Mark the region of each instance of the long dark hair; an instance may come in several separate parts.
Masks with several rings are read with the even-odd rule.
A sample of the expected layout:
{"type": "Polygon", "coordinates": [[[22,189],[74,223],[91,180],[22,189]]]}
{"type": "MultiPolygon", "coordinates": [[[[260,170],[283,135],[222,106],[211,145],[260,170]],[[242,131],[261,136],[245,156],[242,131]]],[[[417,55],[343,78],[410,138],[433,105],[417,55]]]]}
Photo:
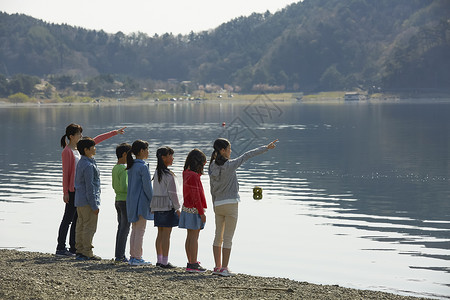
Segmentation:
{"type": "Polygon", "coordinates": [[[228,159],[224,157],[220,154],[220,150],[225,149],[230,145],[230,143],[227,139],[223,138],[220,138],[216,139],[213,146],[214,150],[212,153],[210,161],[210,166],[213,161],[218,165],[220,166],[224,164],[228,159]]]}
{"type": "Polygon", "coordinates": [[[67,144],[66,142],[66,138],[70,140],[70,136],[73,135],[74,135],[79,132],[82,133],[83,130],[81,126],[77,124],[72,123],[66,127],[65,135],[63,135],[60,142],[62,148],[65,148],[67,144]]]}
{"type": "Polygon", "coordinates": [[[127,170],[131,168],[132,167],[134,163],[134,158],[133,160],[132,154],[136,155],[134,156],[138,155],[141,150],[144,149],[144,150],[148,148],[149,147],[149,143],[145,141],[141,140],[137,140],[135,141],[134,141],[131,147],[131,149],[127,154],[127,170]]]}
{"type": "Polygon", "coordinates": [[[165,146],[158,149],[156,153],[157,161],[157,165],[156,170],[157,172],[158,182],[161,182],[162,176],[165,173],[169,173],[173,175],[175,175],[168,168],[164,163],[162,156],[172,155],[174,154],[174,150],[169,147],[165,146]]]}
{"type": "Polygon", "coordinates": [[[201,150],[197,149],[192,149],[194,150],[190,151],[186,159],[184,167],[184,170],[190,169],[190,170],[200,174],[203,174],[203,169],[206,162],[206,156],[201,150]]]}

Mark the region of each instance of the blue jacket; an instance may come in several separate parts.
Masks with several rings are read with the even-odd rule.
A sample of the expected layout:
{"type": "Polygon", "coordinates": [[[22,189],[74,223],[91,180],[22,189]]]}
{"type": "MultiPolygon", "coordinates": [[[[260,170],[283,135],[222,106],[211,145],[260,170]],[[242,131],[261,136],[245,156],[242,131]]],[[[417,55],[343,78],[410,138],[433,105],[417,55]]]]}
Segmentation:
{"type": "Polygon", "coordinates": [[[151,182],[151,178],[149,169],[149,165],[140,159],[135,159],[133,166],[128,171],[128,176],[127,205],[127,216],[129,222],[133,223],[138,221],[140,215],[147,220],[153,220],[153,215],[151,212],[150,205],[153,193],[151,182]]]}
{"type": "Polygon", "coordinates": [[[100,173],[96,163],[95,159],[82,155],[80,160],[77,165],[76,169],[75,178],[75,183],[74,183],[76,192],[75,195],[75,207],[81,207],[89,204],[94,211],[98,209],[100,204],[100,173]]]}

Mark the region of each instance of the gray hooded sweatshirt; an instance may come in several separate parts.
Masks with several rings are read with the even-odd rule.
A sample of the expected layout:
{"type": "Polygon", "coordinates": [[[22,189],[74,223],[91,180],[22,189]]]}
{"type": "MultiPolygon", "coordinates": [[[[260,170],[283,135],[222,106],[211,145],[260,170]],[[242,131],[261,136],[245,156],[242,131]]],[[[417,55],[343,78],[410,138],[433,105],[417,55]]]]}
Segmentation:
{"type": "Polygon", "coordinates": [[[236,158],[227,160],[221,167],[214,162],[209,165],[208,173],[210,177],[210,189],[214,206],[217,206],[232,203],[236,203],[240,202],[239,191],[239,184],[237,180],[236,169],[247,160],[257,155],[267,152],[268,150],[267,146],[264,146],[248,151],[236,158]]]}

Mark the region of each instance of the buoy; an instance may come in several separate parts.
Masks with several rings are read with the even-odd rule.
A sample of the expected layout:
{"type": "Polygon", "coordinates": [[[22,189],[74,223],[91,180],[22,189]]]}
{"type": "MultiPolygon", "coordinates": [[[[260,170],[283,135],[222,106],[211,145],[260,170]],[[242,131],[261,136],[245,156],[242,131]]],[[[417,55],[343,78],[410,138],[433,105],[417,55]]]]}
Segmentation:
{"type": "Polygon", "coordinates": [[[263,197],[262,191],[263,191],[261,187],[257,186],[256,185],[253,189],[253,199],[256,200],[261,200],[263,197]]]}
{"type": "Polygon", "coordinates": [[[226,125],[226,123],[224,121],[222,124],[222,127],[225,127],[226,125]]]}

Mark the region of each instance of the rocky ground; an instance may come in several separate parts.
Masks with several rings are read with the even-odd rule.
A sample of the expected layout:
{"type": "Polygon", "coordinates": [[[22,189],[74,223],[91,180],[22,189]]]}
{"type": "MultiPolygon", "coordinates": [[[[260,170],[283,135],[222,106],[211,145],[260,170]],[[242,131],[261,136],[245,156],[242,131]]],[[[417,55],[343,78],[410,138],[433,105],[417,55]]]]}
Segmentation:
{"type": "Polygon", "coordinates": [[[328,285],[318,285],[294,281],[288,279],[251,276],[243,274],[228,278],[212,275],[211,271],[201,274],[194,274],[186,273],[183,268],[167,270],[152,266],[130,266],[126,264],[114,264],[111,260],[93,261],[77,261],[72,258],[60,258],[50,254],[9,250],[0,250],[0,299],[143,299],[343,299],[347,300],[358,299],[396,299],[400,300],[420,298],[401,296],[382,292],[352,289],[328,285]]]}

